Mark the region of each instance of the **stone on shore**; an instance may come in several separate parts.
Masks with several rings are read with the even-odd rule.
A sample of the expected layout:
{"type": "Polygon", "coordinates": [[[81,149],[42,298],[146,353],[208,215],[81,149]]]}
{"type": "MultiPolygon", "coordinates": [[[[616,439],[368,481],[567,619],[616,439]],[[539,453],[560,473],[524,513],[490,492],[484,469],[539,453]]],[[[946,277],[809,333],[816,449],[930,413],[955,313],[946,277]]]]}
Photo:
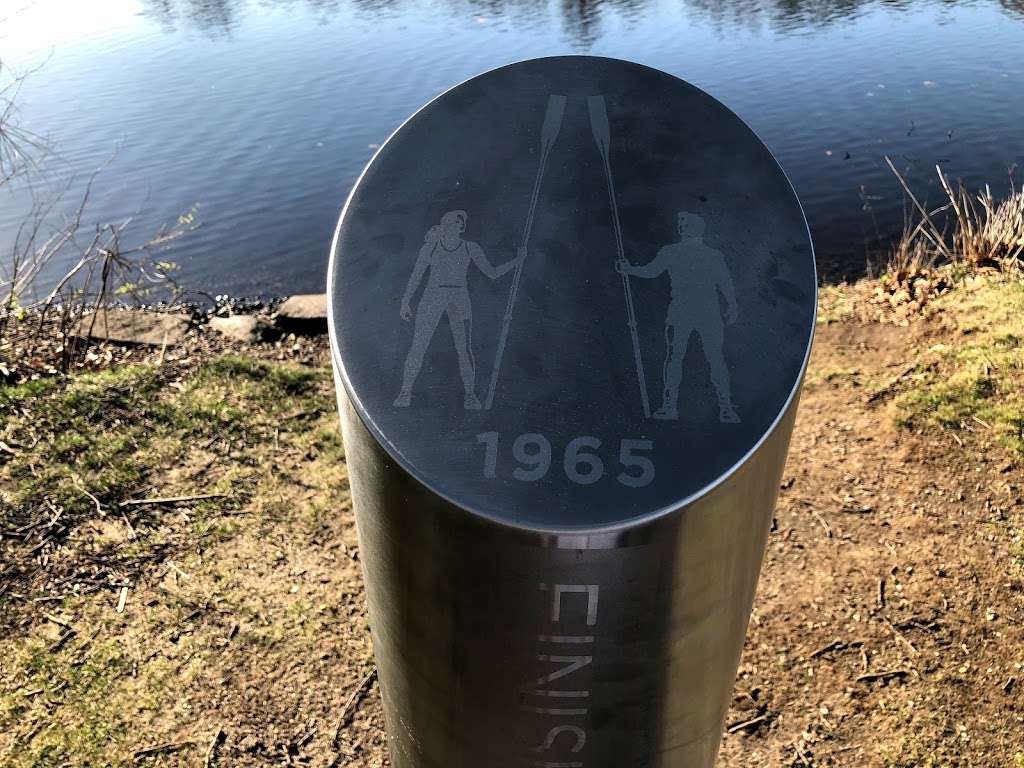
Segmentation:
{"type": "Polygon", "coordinates": [[[326,294],[306,294],[292,296],[283,302],[278,310],[275,321],[276,325],[284,331],[300,334],[319,334],[327,332],[327,299],[326,294]]]}
{"type": "Polygon", "coordinates": [[[114,310],[108,309],[86,314],[80,321],[74,334],[80,338],[88,337],[123,344],[149,345],[153,346],[176,345],[182,341],[190,327],[190,318],[186,314],[157,312],[141,309],[114,310]]]}
{"type": "Polygon", "coordinates": [[[271,340],[280,334],[278,330],[263,319],[254,315],[234,315],[226,317],[211,317],[210,326],[215,330],[227,337],[243,343],[255,343],[271,340]]]}

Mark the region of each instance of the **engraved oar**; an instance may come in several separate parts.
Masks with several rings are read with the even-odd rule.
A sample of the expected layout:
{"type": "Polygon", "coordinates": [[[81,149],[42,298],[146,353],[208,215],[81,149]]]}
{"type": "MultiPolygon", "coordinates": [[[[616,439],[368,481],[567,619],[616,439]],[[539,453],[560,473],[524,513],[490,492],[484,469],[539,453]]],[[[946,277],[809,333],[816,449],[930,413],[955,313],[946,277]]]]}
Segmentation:
{"type": "MultiPolygon", "coordinates": [[[[625,261],[621,229],[609,157],[610,129],[603,95],[588,96],[588,104],[592,131],[603,160],[612,215],[619,262],[625,261]]],[[[635,312],[628,275],[623,272],[621,275],[627,311],[628,323],[631,335],[636,369],[643,411],[645,418],[650,418],[650,408],[645,377],[640,350],[635,312]]]]}
{"type": "MultiPolygon", "coordinates": [[[[567,97],[560,95],[549,96],[540,139],[540,160],[531,197],[521,247],[527,247],[531,233],[539,191],[549,153],[559,132],[567,97]]],[[[485,402],[485,409],[491,409],[503,355],[523,268],[523,262],[516,266],[502,323],[502,327],[497,346],[489,388],[485,402]]]]}

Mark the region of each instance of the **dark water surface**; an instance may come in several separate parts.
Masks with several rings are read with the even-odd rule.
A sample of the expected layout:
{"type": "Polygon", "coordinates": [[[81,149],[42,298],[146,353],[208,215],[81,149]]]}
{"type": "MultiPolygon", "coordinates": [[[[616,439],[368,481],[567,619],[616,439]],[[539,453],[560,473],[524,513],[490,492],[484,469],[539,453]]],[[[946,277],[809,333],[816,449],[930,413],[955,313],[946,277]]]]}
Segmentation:
{"type": "MultiPolygon", "coordinates": [[[[134,215],[133,238],[144,239],[198,202],[201,228],[172,244],[165,257],[180,264],[183,282],[215,293],[270,294],[324,290],[329,242],[340,206],[373,150],[416,108],[449,86],[482,71],[522,58],[563,53],[586,53],[631,59],[673,73],[708,91],[749,123],[781,161],[801,197],[812,227],[825,278],[863,270],[865,243],[899,228],[903,211],[900,189],[882,161],[887,153],[927,195],[936,162],[968,182],[1006,189],[1008,168],[1024,159],[1024,0],[892,0],[888,2],[769,0],[548,0],[106,0],[99,4],[70,0],[9,0],[0,11],[0,59],[20,69],[44,62],[22,90],[22,122],[52,140],[58,154],[47,166],[51,183],[72,183],[67,198],[74,199],[94,170],[111,159],[96,182],[88,220],[107,221],[134,215]]],[[[0,258],[6,259],[28,200],[25,193],[0,195],[0,258]]]]}

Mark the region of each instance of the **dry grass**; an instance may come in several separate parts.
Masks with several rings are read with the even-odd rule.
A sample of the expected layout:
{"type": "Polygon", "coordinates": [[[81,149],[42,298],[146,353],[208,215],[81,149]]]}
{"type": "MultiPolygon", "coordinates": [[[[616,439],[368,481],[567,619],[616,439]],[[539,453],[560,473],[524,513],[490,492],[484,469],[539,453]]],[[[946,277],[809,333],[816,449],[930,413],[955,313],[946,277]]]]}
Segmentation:
{"type": "Polygon", "coordinates": [[[894,401],[896,424],[907,427],[938,427],[956,440],[967,440],[970,433],[982,431],[994,442],[1001,444],[1019,455],[1024,455],[1024,284],[1004,274],[970,277],[956,290],[936,299],[934,309],[952,326],[931,346],[920,350],[913,361],[913,368],[893,389],[897,394],[894,401]]]}
{"type": "MultiPolygon", "coordinates": [[[[209,344],[109,359],[109,367],[0,388],[0,766],[77,766],[382,768],[388,764],[379,693],[364,686],[373,666],[355,528],[324,340],[291,363],[294,340],[225,356],[209,344]],[[184,496],[188,501],[122,506],[123,501],[184,496]]],[[[1019,693],[1024,673],[1024,519],[1020,465],[1024,452],[1024,282],[995,271],[966,278],[933,302],[937,322],[916,316],[907,329],[861,319],[859,284],[828,290],[832,319],[822,321],[808,378],[728,725],[756,722],[725,735],[722,768],[901,768],[933,766],[1024,767],[1024,712],[1019,693]],[[904,677],[871,681],[863,674],[905,668],[904,677]]]]}
{"type": "Polygon", "coordinates": [[[1003,269],[1017,269],[1020,265],[1020,258],[1024,250],[1024,189],[1018,191],[1012,184],[1009,196],[1000,202],[995,199],[988,184],[979,194],[971,195],[961,182],[954,192],[947,178],[939,168],[938,175],[949,200],[957,225],[953,236],[954,254],[972,266],[992,266],[1003,269]]]}
{"type": "Polygon", "coordinates": [[[321,359],[315,366],[227,354],[197,361],[137,365],[0,387],[0,515],[0,765],[14,767],[70,766],[333,765],[374,766],[367,753],[382,754],[382,733],[368,701],[339,738],[333,735],[342,702],[372,667],[358,579],[358,551],[330,372],[321,359]]]}
{"type": "Polygon", "coordinates": [[[904,190],[907,202],[907,210],[903,232],[891,247],[878,289],[878,298],[894,306],[905,305],[918,310],[965,275],[988,269],[1018,273],[1024,253],[1024,189],[1017,189],[1012,181],[1008,195],[1002,201],[995,198],[988,184],[979,192],[970,192],[961,181],[954,186],[940,166],[935,168],[946,199],[939,207],[930,210],[915,196],[904,178],[887,156],[886,162],[904,190]]]}
{"type": "Polygon", "coordinates": [[[879,277],[880,293],[890,304],[897,305],[910,302],[922,305],[935,293],[941,291],[946,286],[936,281],[937,272],[936,267],[940,257],[931,241],[923,235],[924,218],[914,226],[908,214],[905,218],[903,234],[892,246],[884,273],[879,277]]]}

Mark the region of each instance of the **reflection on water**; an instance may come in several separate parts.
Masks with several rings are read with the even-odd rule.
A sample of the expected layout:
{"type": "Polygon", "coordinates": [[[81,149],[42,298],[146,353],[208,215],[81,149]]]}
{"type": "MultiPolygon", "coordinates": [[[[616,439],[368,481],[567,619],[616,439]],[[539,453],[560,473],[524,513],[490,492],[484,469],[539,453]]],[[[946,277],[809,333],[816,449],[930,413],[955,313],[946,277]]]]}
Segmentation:
{"type": "MultiPolygon", "coordinates": [[[[211,35],[228,35],[253,4],[248,0],[141,0],[144,15],[156,21],[167,32],[177,32],[183,25],[211,35]]],[[[300,10],[325,22],[341,10],[341,3],[337,0],[266,0],[260,5],[273,5],[285,10],[300,10]]]]}
{"type": "Polygon", "coordinates": [[[187,0],[183,2],[176,0],[143,0],[144,14],[158,22],[166,32],[176,32],[182,24],[189,24],[201,31],[213,34],[226,34],[230,32],[241,9],[243,2],[231,0],[187,0]]]}
{"type": "MultiPolygon", "coordinates": [[[[142,238],[198,202],[203,227],[171,248],[168,258],[183,265],[182,278],[215,291],[262,293],[323,290],[328,242],[340,204],[375,148],[422,103],[469,76],[517,59],[572,52],[628,58],[678,75],[711,93],[747,121],[780,159],[805,205],[826,277],[863,270],[865,248],[902,225],[902,195],[882,160],[888,154],[924,196],[929,196],[936,162],[971,184],[1002,184],[1008,167],[1024,161],[1024,63],[1011,53],[1024,49],[1024,0],[113,0],[87,5],[77,0],[38,0],[25,12],[0,11],[0,50],[29,67],[50,53],[43,70],[25,89],[23,118],[54,140],[60,157],[49,167],[57,185],[71,181],[71,198],[117,147],[94,192],[92,216],[107,221],[134,214],[142,238]]],[[[17,195],[0,205],[0,253],[8,250],[24,210],[17,195]]]]}
{"type": "MultiPolygon", "coordinates": [[[[911,10],[924,4],[918,0],[682,0],[683,4],[720,30],[771,28],[780,32],[795,32],[833,25],[855,17],[872,8],[883,7],[888,11],[911,10]]],[[[602,14],[613,12],[627,16],[639,16],[655,4],[649,0],[555,0],[553,5],[546,0],[442,0],[431,5],[445,6],[452,15],[476,17],[482,14],[528,20],[542,18],[552,6],[557,10],[565,27],[579,44],[590,45],[599,37],[602,14]]],[[[177,31],[183,24],[213,35],[227,34],[253,5],[253,0],[142,0],[143,12],[169,31],[177,31]]],[[[263,0],[259,4],[293,11],[298,8],[325,23],[347,8],[341,0],[263,0]]],[[[353,0],[350,5],[369,15],[385,11],[392,13],[413,10],[419,0],[353,0]]],[[[998,0],[998,4],[1008,13],[1024,16],[1024,0],[998,0]]],[[[924,0],[928,3],[951,8],[965,4],[964,0],[924,0]]]]}

